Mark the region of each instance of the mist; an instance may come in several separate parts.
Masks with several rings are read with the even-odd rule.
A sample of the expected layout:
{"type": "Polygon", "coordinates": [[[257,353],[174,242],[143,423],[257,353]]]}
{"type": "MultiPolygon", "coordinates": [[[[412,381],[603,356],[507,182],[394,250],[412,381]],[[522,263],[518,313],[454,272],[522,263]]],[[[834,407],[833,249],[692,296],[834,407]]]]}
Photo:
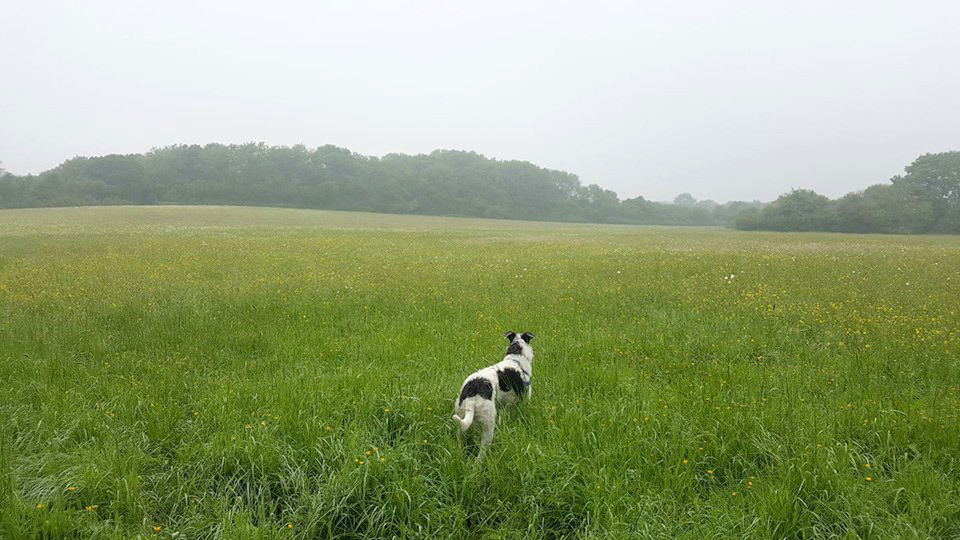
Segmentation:
{"type": "Polygon", "coordinates": [[[770,200],[792,188],[807,188],[833,198],[889,179],[918,155],[960,147],[960,4],[953,2],[683,2],[581,4],[548,2],[464,4],[440,1],[406,2],[230,3],[4,3],[0,13],[0,159],[7,170],[19,175],[44,171],[73,156],[142,152],[172,144],[265,142],[274,145],[339,145],[367,155],[428,153],[436,149],[463,149],[501,160],[521,160],[574,174],[626,198],[669,200],[686,191],[701,200],[770,200]]]}

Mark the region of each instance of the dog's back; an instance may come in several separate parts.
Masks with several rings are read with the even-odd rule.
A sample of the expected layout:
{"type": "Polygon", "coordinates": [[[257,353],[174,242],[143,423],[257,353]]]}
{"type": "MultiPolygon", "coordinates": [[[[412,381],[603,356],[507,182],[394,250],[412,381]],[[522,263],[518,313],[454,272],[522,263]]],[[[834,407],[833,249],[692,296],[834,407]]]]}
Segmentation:
{"type": "Polygon", "coordinates": [[[499,363],[480,370],[467,377],[456,401],[453,419],[459,423],[462,432],[466,432],[476,420],[484,426],[480,444],[489,445],[493,439],[498,405],[514,403],[529,394],[531,379],[533,350],[528,346],[534,335],[526,332],[519,335],[513,332],[508,332],[504,335],[510,342],[504,359],[499,363]]]}

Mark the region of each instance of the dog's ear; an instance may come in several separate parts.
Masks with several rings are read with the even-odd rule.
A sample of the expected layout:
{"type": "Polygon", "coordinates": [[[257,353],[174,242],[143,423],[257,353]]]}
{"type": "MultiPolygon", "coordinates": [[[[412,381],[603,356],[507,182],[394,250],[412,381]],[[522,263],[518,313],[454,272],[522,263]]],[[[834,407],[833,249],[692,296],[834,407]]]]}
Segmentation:
{"type": "Polygon", "coordinates": [[[535,336],[533,333],[528,332],[524,332],[521,336],[521,337],[525,342],[529,344],[530,342],[535,336]]]}
{"type": "Polygon", "coordinates": [[[515,332],[509,331],[504,334],[504,336],[508,341],[512,342],[515,338],[517,334],[515,332]]]}

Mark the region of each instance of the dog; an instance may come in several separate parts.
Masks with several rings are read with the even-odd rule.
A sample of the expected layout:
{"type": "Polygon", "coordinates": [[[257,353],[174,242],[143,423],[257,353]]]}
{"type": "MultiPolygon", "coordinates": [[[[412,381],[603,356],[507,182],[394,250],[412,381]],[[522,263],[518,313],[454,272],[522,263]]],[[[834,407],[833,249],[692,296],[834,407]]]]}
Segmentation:
{"type": "Polygon", "coordinates": [[[462,434],[466,432],[475,421],[483,426],[481,437],[481,449],[490,445],[493,440],[498,406],[512,404],[530,396],[531,392],[533,351],[529,344],[535,336],[529,332],[518,334],[514,332],[507,332],[503,335],[510,343],[502,361],[491,366],[481,369],[467,377],[461,388],[459,396],[455,403],[453,418],[459,424],[462,434]]]}

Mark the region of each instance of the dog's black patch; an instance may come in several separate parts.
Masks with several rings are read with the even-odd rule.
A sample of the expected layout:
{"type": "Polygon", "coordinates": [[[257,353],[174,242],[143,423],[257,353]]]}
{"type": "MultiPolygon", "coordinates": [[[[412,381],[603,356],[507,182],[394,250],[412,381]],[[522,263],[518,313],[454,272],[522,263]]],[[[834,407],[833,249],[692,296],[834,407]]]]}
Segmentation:
{"type": "Polygon", "coordinates": [[[506,351],[505,355],[522,355],[523,349],[519,342],[513,341],[508,347],[506,351]]]}
{"type": "Polygon", "coordinates": [[[497,371],[498,379],[498,384],[501,391],[514,391],[521,399],[524,395],[525,387],[521,374],[518,370],[511,368],[507,368],[497,371]]]}
{"type": "Polygon", "coordinates": [[[512,342],[516,336],[517,335],[515,332],[509,331],[504,334],[504,336],[507,340],[512,342]]]}
{"type": "Polygon", "coordinates": [[[530,342],[535,336],[533,333],[528,332],[524,332],[521,336],[521,337],[525,342],[529,344],[530,342]]]}
{"type": "Polygon", "coordinates": [[[492,399],[493,389],[490,382],[481,378],[476,378],[468,380],[461,392],[459,400],[461,404],[465,399],[478,395],[486,399],[492,399]]]}

